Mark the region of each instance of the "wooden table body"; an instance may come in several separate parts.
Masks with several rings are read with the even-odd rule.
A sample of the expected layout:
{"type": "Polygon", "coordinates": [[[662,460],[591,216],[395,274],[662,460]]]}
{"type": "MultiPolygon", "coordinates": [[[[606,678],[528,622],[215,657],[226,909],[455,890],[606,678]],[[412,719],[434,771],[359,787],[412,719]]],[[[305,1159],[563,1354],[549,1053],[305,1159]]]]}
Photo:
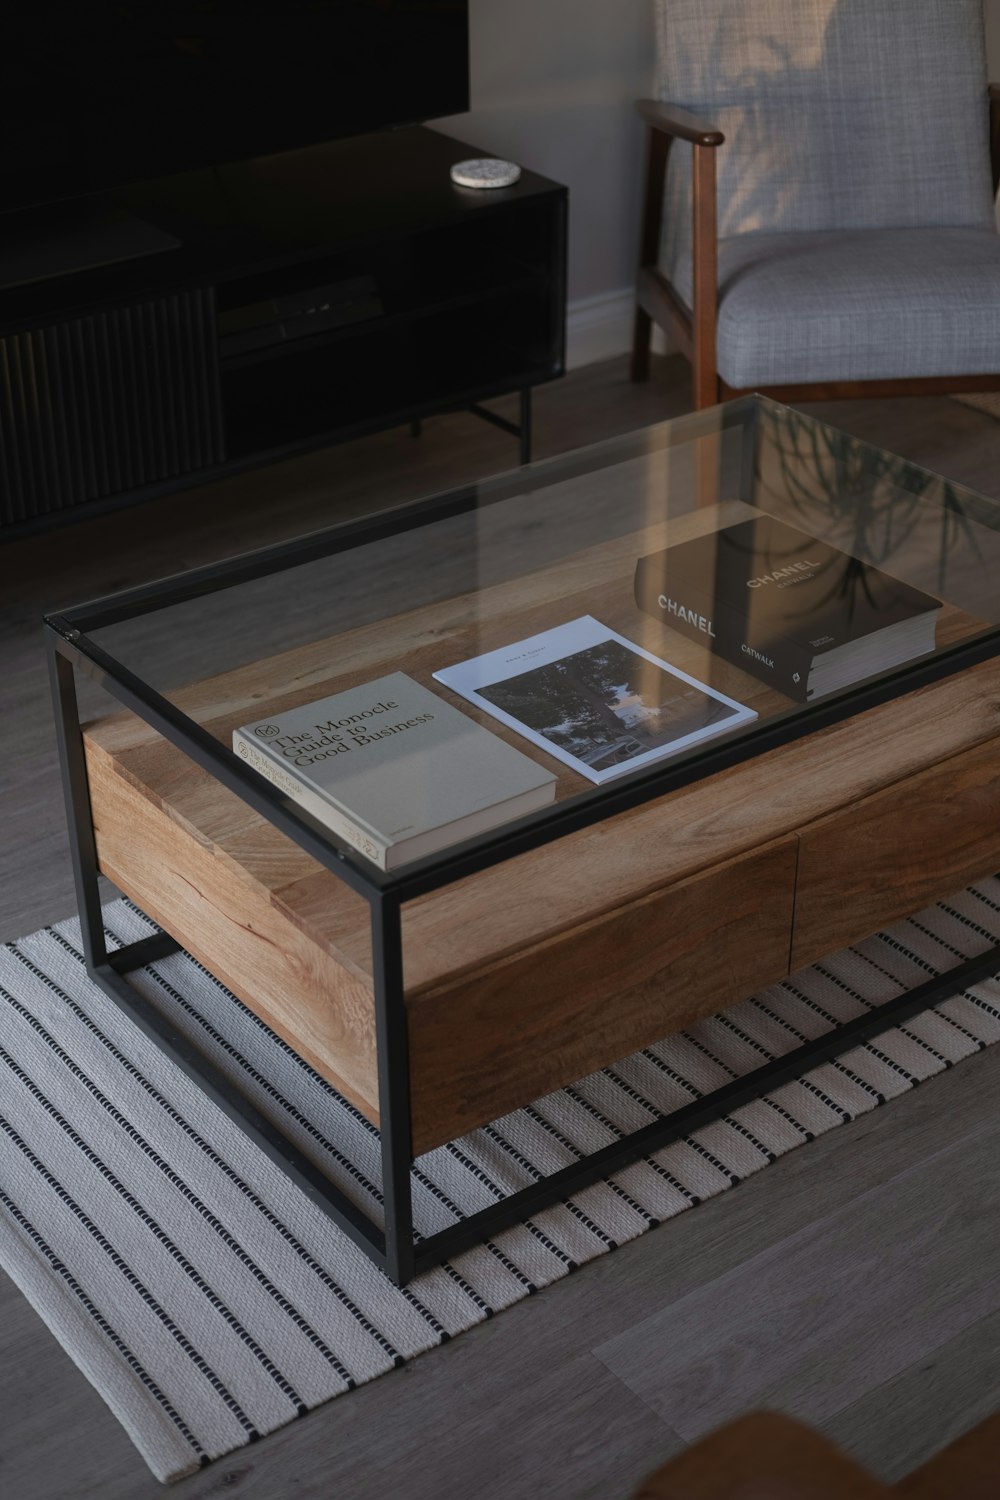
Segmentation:
{"type": "MultiPolygon", "coordinates": [[[[441,1144],[686,1026],[1000,867],[1000,661],[989,661],[412,901],[403,908],[404,968],[414,1156],[441,1144]]],[[[369,908],[367,903],[144,723],[128,713],[87,725],[85,741],[98,860],[105,874],[375,1123],[379,1115],[369,908]]],[[[651,528],[516,580],[275,656],[170,695],[226,744],[235,726],[400,669],[447,696],[430,675],[437,668],[587,612],[698,677],[707,675],[696,648],[637,613],[631,597],[634,557],[663,545],[662,528],[651,528]]],[[[711,681],[767,714],[784,700],[723,662],[712,661],[711,681]]],[[[709,529],[745,509],[737,505],[685,518],[686,531],[709,529]]],[[[970,622],[945,611],[938,632],[966,635],[970,622]]],[[[580,779],[561,769],[559,795],[580,791],[580,779]]],[[[519,737],[484,717],[489,727],[525,749],[519,737]]]]}

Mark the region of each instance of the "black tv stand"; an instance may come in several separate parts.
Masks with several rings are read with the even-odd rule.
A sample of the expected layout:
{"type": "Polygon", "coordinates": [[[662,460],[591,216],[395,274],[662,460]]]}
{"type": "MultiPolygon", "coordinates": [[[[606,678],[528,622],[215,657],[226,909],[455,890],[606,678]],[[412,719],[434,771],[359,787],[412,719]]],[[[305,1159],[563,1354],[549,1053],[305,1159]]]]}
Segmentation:
{"type": "Polygon", "coordinates": [[[178,238],[126,208],[78,200],[68,204],[0,216],[0,291],[73,274],[179,247],[178,238]]]}
{"type": "Polygon", "coordinates": [[[480,191],[458,188],[449,179],[449,165],[483,150],[417,126],[134,187],[117,207],[170,243],[158,251],[80,267],[68,232],[62,245],[70,264],[0,291],[0,539],[174,490],[392,425],[411,424],[444,410],[469,408],[519,437],[521,459],[530,455],[530,390],[564,370],[566,188],[526,171],[511,188],[480,191]],[[497,414],[482,403],[510,392],[520,394],[518,421],[497,414]]]}

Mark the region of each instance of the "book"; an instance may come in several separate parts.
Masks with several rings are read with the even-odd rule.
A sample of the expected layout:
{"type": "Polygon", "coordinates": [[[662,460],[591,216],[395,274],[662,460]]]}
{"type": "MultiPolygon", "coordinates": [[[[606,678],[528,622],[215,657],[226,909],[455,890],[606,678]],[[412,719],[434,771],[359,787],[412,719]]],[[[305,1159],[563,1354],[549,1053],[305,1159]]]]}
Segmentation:
{"type": "Polygon", "coordinates": [[[770,515],[763,515],[678,544],[637,560],[634,596],[639,607],[799,702],[818,697],[934,650],[940,601],[873,565],[814,538],[770,515]]]}
{"type": "Polygon", "coordinates": [[[233,751],[329,828],[334,834],[387,872],[531,812],[554,799],[555,775],[402,672],[397,672],[234,730],[233,751]]]}
{"type": "Polygon", "coordinates": [[[684,750],[756,718],[756,712],[661,660],[588,615],[434,673],[439,680],[597,784],[684,750]]]}

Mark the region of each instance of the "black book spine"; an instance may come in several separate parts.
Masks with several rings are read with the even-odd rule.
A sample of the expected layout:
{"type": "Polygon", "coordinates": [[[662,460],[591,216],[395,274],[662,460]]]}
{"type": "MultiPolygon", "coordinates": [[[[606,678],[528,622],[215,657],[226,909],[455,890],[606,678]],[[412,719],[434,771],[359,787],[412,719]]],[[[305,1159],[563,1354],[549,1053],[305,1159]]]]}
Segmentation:
{"type": "Polygon", "coordinates": [[[683,594],[667,591],[659,558],[639,558],[636,569],[634,587],[635,601],[640,610],[715,652],[719,656],[797,701],[806,702],[812,657],[788,640],[778,639],[764,643],[748,641],[745,616],[717,599],[712,600],[685,584],[683,594]]]}

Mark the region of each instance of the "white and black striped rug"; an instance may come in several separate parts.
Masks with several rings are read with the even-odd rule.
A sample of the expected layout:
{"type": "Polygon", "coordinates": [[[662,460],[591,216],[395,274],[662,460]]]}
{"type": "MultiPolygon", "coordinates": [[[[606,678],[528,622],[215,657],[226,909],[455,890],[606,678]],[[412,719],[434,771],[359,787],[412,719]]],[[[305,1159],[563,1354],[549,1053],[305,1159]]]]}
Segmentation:
{"type": "MultiPolygon", "coordinates": [[[[84,973],[75,921],[0,949],[0,1261],[114,1412],[159,1478],[173,1480],[462,1331],[496,1311],[748,1176],[788,1150],[864,1112],[1000,1037],[1000,982],[984,982],[577,1195],[398,1290],[181,1073],[156,1051],[84,973]]],[[[414,1170],[416,1223],[426,1234],[743,1073],[1000,940],[1000,881],[991,879],[678,1035],[420,1159],[414,1170]]],[[[372,1128],[193,961],[176,954],[137,976],[137,983],[234,1078],[303,1150],[369,1210],[378,1205],[378,1139],[372,1128]]],[[[105,910],[115,944],[145,936],[151,926],[120,900],[105,910]]]]}

